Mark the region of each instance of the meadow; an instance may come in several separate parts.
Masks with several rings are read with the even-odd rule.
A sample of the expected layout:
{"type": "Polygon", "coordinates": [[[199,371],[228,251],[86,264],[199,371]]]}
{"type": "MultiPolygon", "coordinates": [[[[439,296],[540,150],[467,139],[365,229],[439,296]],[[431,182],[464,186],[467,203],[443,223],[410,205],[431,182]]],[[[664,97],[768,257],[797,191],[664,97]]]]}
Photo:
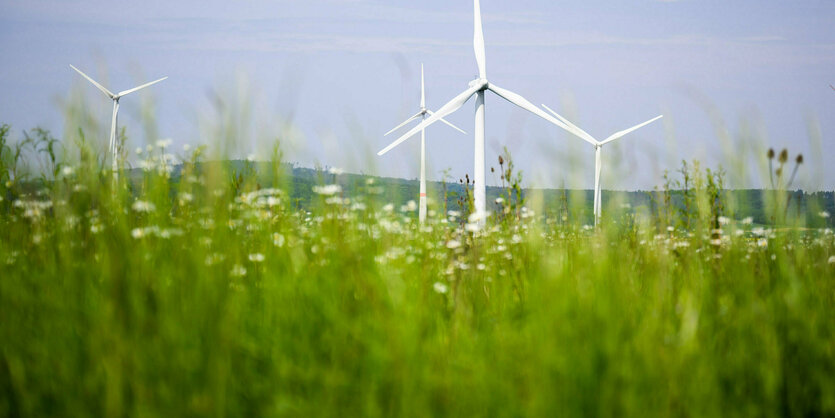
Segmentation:
{"type": "Polygon", "coordinates": [[[174,157],[165,140],[141,150],[139,169],[114,175],[88,141],[65,141],[66,162],[49,135],[29,136],[30,157],[41,169],[24,173],[22,146],[10,143],[6,126],[0,153],[0,416],[835,416],[835,241],[828,212],[819,206],[797,216],[785,190],[762,190],[763,220],[741,215],[745,204],[727,196],[720,171],[683,170],[682,179],[662,186],[646,206],[619,211],[612,202],[599,227],[591,227],[579,199],[560,208],[533,193],[523,193],[522,178],[510,170],[507,183],[492,193],[490,218],[471,217],[468,185],[459,183],[456,195],[434,199],[427,223],[419,225],[415,203],[374,179],[323,171],[315,181],[299,183],[287,169],[278,147],[271,161],[234,165],[212,162],[203,146],[174,157]]]}

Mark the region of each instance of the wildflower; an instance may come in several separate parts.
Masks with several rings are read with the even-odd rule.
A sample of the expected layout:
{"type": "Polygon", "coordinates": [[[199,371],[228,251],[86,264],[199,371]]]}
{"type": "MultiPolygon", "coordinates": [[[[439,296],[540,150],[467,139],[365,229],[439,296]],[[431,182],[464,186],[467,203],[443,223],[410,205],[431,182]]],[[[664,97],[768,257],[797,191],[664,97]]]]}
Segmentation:
{"type": "Polygon", "coordinates": [[[511,239],[512,243],[517,244],[522,242],[522,237],[518,234],[514,234],[511,239]]]}
{"type": "Polygon", "coordinates": [[[239,264],[235,264],[230,272],[230,274],[234,277],[241,277],[246,276],[247,272],[246,268],[239,264]]]}
{"type": "Polygon", "coordinates": [[[256,161],[256,157],[255,154],[248,154],[246,159],[250,162],[254,162],[256,161]]]}
{"type": "Polygon", "coordinates": [[[745,225],[751,225],[753,222],[753,217],[747,217],[743,219],[742,222],[745,225]]]}
{"type": "Polygon", "coordinates": [[[444,284],[439,282],[435,282],[433,286],[434,291],[440,294],[446,294],[448,291],[448,287],[444,284]]]}
{"type": "Polygon", "coordinates": [[[367,179],[366,180],[366,185],[370,185],[369,186],[374,184],[374,182],[375,182],[373,178],[369,178],[367,179]]]}
{"type": "Polygon", "coordinates": [[[484,271],[486,270],[486,265],[482,263],[480,263],[476,266],[477,270],[484,271]]]}
{"type": "Polygon", "coordinates": [[[458,211],[457,211],[452,210],[448,211],[448,216],[454,218],[460,217],[461,215],[462,214],[458,211]]]}
{"type": "Polygon", "coordinates": [[[830,258],[829,256],[828,263],[831,264],[835,264],[835,256],[831,256],[830,258]]]}
{"type": "Polygon", "coordinates": [[[822,218],[828,218],[830,217],[830,213],[826,211],[823,211],[819,213],[819,216],[822,218]]]}
{"type": "Polygon", "coordinates": [[[332,167],[329,169],[329,173],[333,175],[340,175],[344,173],[344,170],[340,168],[332,167]]]}
{"type": "Polygon", "coordinates": [[[710,240],[710,244],[714,246],[721,246],[722,242],[722,240],[718,238],[714,239],[712,239],[710,240]]]}
{"type": "Polygon", "coordinates": [[[172,237],[173,236],[181,236],[183,235],[183,231],[179,229],[160,229],[157,234],[160,238],[164,239],[168,239],[172,237]]]}
{"type": "Polygon", "coordinates": [[[314,193],[329,196],[334,195],[341,192],[342,190],[341,186],[336,184],[320,186],[314,186],[313,189],[314,193]]]}
{"type": "Polygon", "coordinates": [[[489,212],[488,211],[484,211],[482,212],[476,212],[472,214],[468,217],[468,222],[471,223],[478,223],[486,220],[489,216],[489,212]]]}
{"type": "Polygon", "coordinates": [[[75,172],[74,167],[66,165],[68,166],[64,166],[61,171],[63,176],[68,177],[74,174],[74,170],[75,172]]]}
{"type": "Polygon", "coordinates": [[[186,144],[188,143],[184,144],[183,143],[182,150],[186,152],[190,150],[191,148],[190,144],[186,144]]]}
{"type": "Polygon", "coordinates": [[[265,257],[263,254],[259,253],[252,253],[254,254],[249,254],[248,258],[251,262],[255,263],[259,263],[264,261],[265,257]]]}
{"type": "Polygon", "coordinates": [[[392,212],[394,208],[394,205],[390,203],[388,204],[387,204],[382,208],[384,212],[392,212]]]}
{"type": "Polygon", "coordinates": [[[143,148],[139,147],[138,146],[135,150],[135,152],[137,155],[141,155],[143,152],[143,148]]]}
{"type": "Polygon", "coordinates": [[[282,234],[278,233],[274,233],[273,236],[273,242],[275,246],[280,248],[283,247],[286,241],[284,236],[282,234]]]}
{"type": "Polygon", "coordinates": [[[780,152],[778,160],[781,164],[785,164],[788,160],[788,152],[785,148],[780,152]]]}
{"type": "Polygon", "coordinates": [[[192,202],[194,198],[192,194],[185,192],[183,192],[179,194],[179,200],[181,204],[192,202]]]}
{"type": "Polygon", "coordinates": [[[132,237],[135,239],[139,239],[143,238],[145,234],[143,229],[141,228],[134,228],[131,232],[132,237]]]}
{"type": "Polygon", "coordinates": [[[667,231],[672,233],[673,231],[674,233],[675,229],[673,226],[668,226],[667,229],[667,231]]]}
{"type": "Polygon", "coordinates": [[[455,240],[451,240],[446,243],[446,247],[450,249],[456,249],[460,247],[461,247],[461,243],[459,241],[455,240]]]}
{"type": "Polygon", "coordinates": [[[168,147],[172,144],[173,140],[171,139],[161,139],[156,141],[155,145],[159,148],[163,149],[168,147]]]}
{"type": "Polygon", "coordinates": [[[409,200],[406,205],[402,206],[401,207],[401,212],[412,212],[416,210],[417,210],[417,203],[413,200],[409,200]]]}
{"type": "Polygon", "coordinates": [[[155,210],[156,209],[154,203],[138,200],[132,205],[132,209],[137,212],[151,212],[155,210]]]}
{"type": "Polygon", "coordinates": [[[718,219],[718,223],[721,225],[727,225],[730,223],[730,219],[726,217],[722,216],[721,215],[718,219]]]}
{"type": "Polygon", "coordinates": [[[504,199],[501,197],[499,197],[495,199],[495,203],[497,204],[500,204],[504,203],[504,199]]]}

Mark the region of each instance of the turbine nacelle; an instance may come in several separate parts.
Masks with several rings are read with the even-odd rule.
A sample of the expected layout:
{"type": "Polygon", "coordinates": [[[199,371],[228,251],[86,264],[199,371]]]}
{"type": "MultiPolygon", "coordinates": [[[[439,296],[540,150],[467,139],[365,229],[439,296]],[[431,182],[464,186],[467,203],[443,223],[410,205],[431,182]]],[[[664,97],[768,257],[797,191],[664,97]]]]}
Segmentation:
{"type": "Polygon", "coordinates": [[[468,83],[468,87],[472,88],[477,86],[481,87],[482,91],[489,88],[489,82],[485,79],[481,78],[477,78],[468,83]]]}

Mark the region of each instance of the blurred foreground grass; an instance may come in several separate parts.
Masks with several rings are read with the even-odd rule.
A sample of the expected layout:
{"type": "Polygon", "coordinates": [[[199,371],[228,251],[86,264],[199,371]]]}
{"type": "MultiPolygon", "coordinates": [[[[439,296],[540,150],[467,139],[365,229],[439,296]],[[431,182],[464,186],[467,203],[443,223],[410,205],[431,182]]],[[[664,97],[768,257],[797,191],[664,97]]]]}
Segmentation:
{"type": "MultiPolygon", "coordinates": [[[[830,229],[769,228],[733,217],[707,187],[695,187],[685,224],[680,209],[611,216],[597,229],[538,214],[507,197],[482,229],[466,213],[435,211],[426,225],[417,225],[414,205],[395,206],[373,181],[357,184],[347,196],[335,175],[321,180],[310,208],[300,208],[288,197],[290,184],[277,156],[259,176],[245,167],[230,173],[223,164],[199,164],[202,148],[189,153],[178,167],[178,181],[170,180],[176,158],[165,153],[165,144],[143,156],[141,177],[115,179],[81,142],[73,166],[53,159],[42,182],[17,182],[10,160],[4,161],[0,210],[0,416],[832,416],[835,410],[835,238],[830,229]]],[[[778,202],[771,211],[784,213],[778,202]]]]}

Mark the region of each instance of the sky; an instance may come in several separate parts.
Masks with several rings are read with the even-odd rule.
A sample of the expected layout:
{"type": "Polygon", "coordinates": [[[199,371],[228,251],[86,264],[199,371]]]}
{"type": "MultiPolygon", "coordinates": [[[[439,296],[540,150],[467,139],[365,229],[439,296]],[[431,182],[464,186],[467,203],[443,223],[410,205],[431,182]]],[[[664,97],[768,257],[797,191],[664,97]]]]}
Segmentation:
{"type": "MultiPolygon", "coordinates": [[[[252,0],[244,1],[0,0],[0,123],[11,123],[16,133],[39,125],[59,134],[76,129],[64,120],[63,104],[72,94],[82,94],[101,127],[93,135],[104,144],[108,136],[111,104],[108,99],[68,67],[71,63],[117,92],[166,75],[167,81],[121,99],[120,124],[126,127],[132,149],[167,137],[178,147],[209,142],[225,123],[234,137],[233,156],[266,158],[277,139],[287,161],[308,167],[337,167],[346,171],[412,179],[419,175],[419,140],[410,140],[381,158],[375,153],[397,138],[383,134],[419,110],[420,65],[425,63],[428,107],[435,110],[465,89],[478,72],[473,53],[473,6],[470,0],[409,2],[397,0],[252,0]],[[153,104],[155,129],[147,129],[148,105],[153,104]]],[[[835,190],[835,166],[828,161],[835,152],[835,57],[835,1],[719,0],[520,0],[514,1],[482,0],[489,81],[554,109],[599,139],[663,113],[665,118],[603,148],[603,189],[636,190],[661,186],[664,170],[675,171],[682,160],[700,160],[702,167],[725,167],[729,187],[762,187],[767,181],[764,152],[769,146],[807,157],[794,186],[807,190],[835,190]]],[[[506,146],[529,187],[591,188],[593,181],[593,148],[581,140],[487,92],[487,167],[496,166],[497,155],[506,146]]],[[[447,119],[469,133],[465,136],[441,124],[427,129],[428,179],[439,180],[444,169],[455,179],[471,174],[473,165],[473,100],[447,119]]],[[[501,180],[488,173],[488,182],[496,184],[501,180]]]]}

